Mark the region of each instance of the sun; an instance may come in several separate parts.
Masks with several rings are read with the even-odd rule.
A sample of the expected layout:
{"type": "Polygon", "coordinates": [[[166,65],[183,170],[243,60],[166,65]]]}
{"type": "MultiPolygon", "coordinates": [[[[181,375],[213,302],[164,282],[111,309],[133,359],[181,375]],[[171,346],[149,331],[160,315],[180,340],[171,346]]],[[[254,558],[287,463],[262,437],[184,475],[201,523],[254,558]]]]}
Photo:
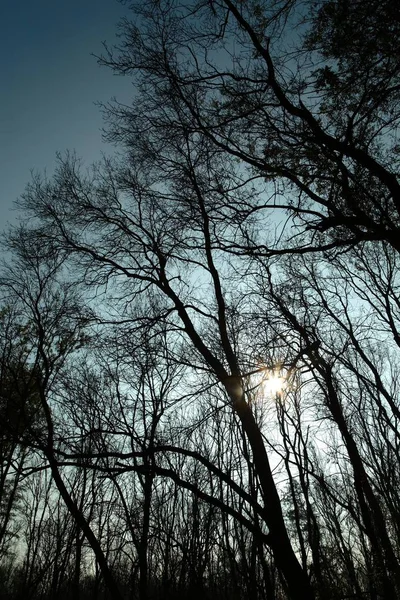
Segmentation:
{"type": "Polygon", "coordinates": [[[286,381],[284,377],[273,371],[268,374],[264,380],[263,385],[264,390],[267,395],[275,397],[276,396],[280,396],[284,390],[286,386],[286,381]]]}

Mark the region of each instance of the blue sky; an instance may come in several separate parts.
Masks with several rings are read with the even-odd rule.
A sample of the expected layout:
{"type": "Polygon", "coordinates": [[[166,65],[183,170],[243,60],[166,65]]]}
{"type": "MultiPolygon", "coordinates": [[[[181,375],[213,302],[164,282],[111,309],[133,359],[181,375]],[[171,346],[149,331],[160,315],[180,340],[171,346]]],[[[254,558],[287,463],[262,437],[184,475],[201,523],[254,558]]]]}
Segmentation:
{"type": "Polygon", "coordinates": [[[98,66],[91,53],[101,54],[102,42],[115,43],[116,25],[120,18],[128,13],[127,8],[114,0],[0,0],[0,72],[2,87],[0,98],[0,230],[16,219],[16,213],[12,209],[13,202],[23,191],[31,176],[30,170],[53,172],[56,151],[74,150],[88,163],[99,158],[102,151],[109,152],[113,149],[104,145],[101,138],[102,117],[95,101],[107,101],[114,96],[126,102],[130,95],[131,84],[127,78],[115,76],[106,68],[98,66]]]}

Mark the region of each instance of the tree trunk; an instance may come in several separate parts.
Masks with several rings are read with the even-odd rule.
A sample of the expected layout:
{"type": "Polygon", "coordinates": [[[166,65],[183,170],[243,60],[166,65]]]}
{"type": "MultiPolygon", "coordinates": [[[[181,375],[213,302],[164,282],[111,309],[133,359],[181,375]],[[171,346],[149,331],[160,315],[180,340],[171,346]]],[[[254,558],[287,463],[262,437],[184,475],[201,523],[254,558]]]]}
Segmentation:
{"type": "Polygon", "coordinates": [[[69,493],[63,481],[58,468],[57,462],[50,452],[47,455],[55,484],[71,515],[74,519],[78,527],[83,532],[93,551],[104,578],[105,583],[113,599],[118,600],[123,600],[121,593],[108,565],[106,558],[102,550],[99,542],[88,523],[69,493]]]}
{"type": "Polygon", "coordinates": [[[286,584],[289,597],[293,600],[315,600],[315,596],[307,574],[301,566],[292,547],[284,521],[279,496],[274,482],[261,432],[256,422],[252,411],[244,398],[240,379],[231,377],[225,385],[232,400],[234,409],[240,420],[252,450],[254,463],[257,475],[259,479],[263,495],[265,510],[265,521],[269,530],[269,542],[276,565],[283,577],[286,584]]]}

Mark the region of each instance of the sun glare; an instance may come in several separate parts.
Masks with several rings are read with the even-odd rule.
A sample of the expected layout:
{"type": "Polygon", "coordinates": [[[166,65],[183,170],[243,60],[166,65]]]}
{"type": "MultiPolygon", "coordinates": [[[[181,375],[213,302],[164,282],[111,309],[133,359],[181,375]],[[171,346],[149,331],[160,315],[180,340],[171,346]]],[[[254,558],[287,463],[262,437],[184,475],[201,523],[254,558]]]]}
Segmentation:
{"type": "Polygon", "coordinates": [[[279,396],[284,391],[286,384],[285,378],[273,372],[272,371],[265,379],[263,383],[264,390],[267,395],[272,396],[279,396]]]}

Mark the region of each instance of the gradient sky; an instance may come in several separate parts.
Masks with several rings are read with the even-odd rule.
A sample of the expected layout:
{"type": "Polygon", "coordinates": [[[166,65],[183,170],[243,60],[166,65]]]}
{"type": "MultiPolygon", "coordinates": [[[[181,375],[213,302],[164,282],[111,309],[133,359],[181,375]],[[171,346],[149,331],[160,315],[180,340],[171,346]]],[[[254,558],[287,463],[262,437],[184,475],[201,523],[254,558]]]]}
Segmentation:
{"type": "Polygon", "coordinates": [[[116,23],[129,11],[116,0],[0,0],[0,74],[2,85],[0,97],[0,231],[17,217],[12,207],[14,200],[22,193],[31,176],[30,170],[53,172],[56,151],[74,150],[88,163],[99,158],[101,152],[111,152],[112,148],[105,146],[101,138],[102,117],[95,101],[107,101],[114,96],[125,101],[130,97],[131,84],[127,77],[118,77],[109,70],[99,66],[91,53],[100,54],[105,40],[111,45],[115,42],[116,23]]]}

